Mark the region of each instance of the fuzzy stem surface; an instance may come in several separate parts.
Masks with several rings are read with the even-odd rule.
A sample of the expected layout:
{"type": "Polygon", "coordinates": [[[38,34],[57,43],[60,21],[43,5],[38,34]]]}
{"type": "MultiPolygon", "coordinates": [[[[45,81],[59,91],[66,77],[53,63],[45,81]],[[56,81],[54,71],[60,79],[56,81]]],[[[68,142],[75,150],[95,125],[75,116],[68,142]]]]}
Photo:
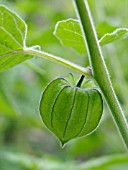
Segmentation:
{"type": "Polygon", "coordinates": [[[79,20],[80,20],[80,23],[85,41],[88,50],[88,54],[91,66],[92,66],[92,73],[95,80],[99,86],[104,96],[108,106],[111,111],[112,115],[112,116],[120,134],[122,139],[123,140],[126,147],[128,150],[128,124],[127,122],[124,114],[113,89],[109,74],[105,63],[104,60],[101,50],[93,22],[92,19],[89,7],[87,1],[88,0],[74,0],[74,2],[79,20]]]}

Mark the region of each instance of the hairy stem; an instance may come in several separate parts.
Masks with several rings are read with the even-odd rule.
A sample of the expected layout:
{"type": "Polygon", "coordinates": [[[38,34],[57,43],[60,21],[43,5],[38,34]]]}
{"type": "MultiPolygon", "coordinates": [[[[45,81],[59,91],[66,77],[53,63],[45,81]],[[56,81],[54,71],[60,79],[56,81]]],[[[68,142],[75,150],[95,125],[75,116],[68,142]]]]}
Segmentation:
{"type": "Polygon", "coordinates": [[[78,65],[67,60],[56,56],[48,53],[46,52],[41,51],[33,49],[34,48],[28,48],[26,47],[23,52],[23,53],[33,55],[46,59],[53,61],[65,66],[70,68],[73,69],[73,70],[78,72],[86,76],[92,77],[91,76],[91,71],[88,67],[86,68],[78,65]]]}
{"type": "Polygon", "coordinates": [[[81,26],[87,47],[88,51],[89,59],[92,67],[93,73],[94,78],[99,86],[103,94],[110,109],[115,122],[123,140],[125,144],[126,148],[128,148],[128,125],[126,119],[119,103],[116,96],[111,83],[109,74],[106,66],[104,60],[99,44],[95,29],[90,12],[90,10],[88,6],[87,0],[74,0],[74,1],[79,19],[81,24],[81,26]]]}

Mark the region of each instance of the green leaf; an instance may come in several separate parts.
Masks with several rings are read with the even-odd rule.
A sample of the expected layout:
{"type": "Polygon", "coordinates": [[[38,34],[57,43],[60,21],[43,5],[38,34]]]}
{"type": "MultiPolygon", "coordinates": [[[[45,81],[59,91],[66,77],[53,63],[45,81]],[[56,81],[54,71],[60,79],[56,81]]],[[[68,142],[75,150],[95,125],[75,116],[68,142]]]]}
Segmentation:
{"type": "MultiPolygon", "coordinates": [[[[0,163],[1,167],[5,167],[6,166],[11,168],[9,169],[15,169],[10,167],[14,167],[17,165],[21,166],[24,169],[28,169],[32,170],[36,169],[47,170],[66,170],[64,169],[73,170],[127,170],[128,164],[128,155],[126,154],[117,154],[109,156],[105,156],[98,158],[94,158],[91,160],[84,162],[81,163],[72,161],[65,161],[63,162],[58,159],[52,159],[45,156],[41,158],[35,157],[30,155],[18,153],[14,153],[2,151],[0,154],[0,163]]],[[[2,170],[2,168],[0,169],[2,170]]]]}
{"type": "Polygon", "coordinates": [[[78,20],[72,19],[66,19],[68,20],[59,21],[56,25],[55,29],[54,34],[62,44],[66,46],[71,47],[75,50],[80,53],[85,53],[86,49],[85,50],[85,45],[83,37],[80,26],[78,20]]]}
{"type": "Polygon", "coordinates": [[[23,51],[26,46],[25,42],[26,42],[27,27],[24,21],[18,16],[13,12],[4,6],[0,6],[0,71],[2,71],[20,63],[27,59],[31,58],[32,56],[23,54],[23,51]]]}
{"type": "MultiPolygon", "coordinates": [[[[76,51],[82,54],[83,52],[84,54],[86,50],[85,45],[84,39],[82,33],[79,22],[76,20],[72,19],[68,19],[66,20],[60,21],[56,24],[54,34],[63,45],[73,48],[76,51]]],[[[100,45],[104,45],[118,40],[120,39],[127,38],[128,36],[128,29],[124,28],[119,28],[110,33],[106,33],[99,41],[100,45]]]]}
{"type": "MultiPolygon", "coordinates": [[[[43,121],[47,128],[55,134],[61,142],[62,146],[70,140],[75,138],[77,137],[81,137],[89,134],[96,129],[100,121],[103,109],[103,105],[102,98],[98,90],[97,90],[93,88],[86,88],[78,87],[73,84],[68,80],[64,78],[59,78],[54,80],[46,87],[46,88],[43,93],[40,104],[40,113],[43,121]]],[[[83,86],[88,83],[88,80],[84,80],[83,86]]]]}
{"type": "Polygon", "coordinates": [[[124,28],[120,28],[118,29],[117,29],[111,33],[109,33],[105,34],[99,41],[101,46],[102,45],[103,45],[114,42],[115,41],[126,38],[128,37],[128,29],[124,28]]]}
{"type": "Polygon", "coordinates": [[[126,154],[116,154],[118,155],[104,156],[100,158],[94,159],[80,165],[79,169],[82,170],[119,170],[117,169],[122,170],[127,170],[128,166],[128,155],[126,154]]]}

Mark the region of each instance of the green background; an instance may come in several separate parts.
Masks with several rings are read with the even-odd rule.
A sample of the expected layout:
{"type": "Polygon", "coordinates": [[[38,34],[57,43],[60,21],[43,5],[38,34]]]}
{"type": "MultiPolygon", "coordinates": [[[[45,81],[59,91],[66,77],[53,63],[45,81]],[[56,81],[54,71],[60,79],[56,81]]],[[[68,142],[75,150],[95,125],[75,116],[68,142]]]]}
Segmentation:
{"type": "MultiPolygon", "coordinates": [[[[64,149],[61,148],[59,142],[45,127],[42,123],[38,108],[40,98],[43,90],[49,81],[59,76],[66,75],[73,71],[57,64],[46,60],[40,59],[35,57],[26,63],[21,64],[0,74],[0,170],[52,170],[67,169],[71,170],[78,169],[86,169],[90,170],[92,165],[93,170],[103,169],[104,170],[119,170],[117,169],[127,170],[128,164],[128,157],[125,152],[122,142],[109,112],[104,102],[104,114],[99,127],[96,132],[87,137],[71,141],[64,149]],[[100,158],[95,160],[98,156],[100,158]]],[[[87,54],[80,54],[70,48],[62,46],[53,34],[54,28],[58,21],[70,18],[76,19],[75,11],[71,0],[15,0],[0,0],[0,5],[3,4],[17,13],[24,19],[28,26],[27,46],[40,45],[42,50],[58,55],[83,66],[87,64],[87,54]]],[[[128,61],[127,57],[128,51],[127,45],[128,43],[128,39],[125,39],[102,47],[102,51],[104,55],[106,63],[108,67],[113,85],[119,100],[128,120],[128,99],[128,61]]],[[[128,29],[128,23],[127,19],[128,13],[128,0],[118,0],[114,1],[108,0],[89,0],[89,2],[99,39],[107,32],[111,32],[116,28],[124,27],[128,29]]]]}

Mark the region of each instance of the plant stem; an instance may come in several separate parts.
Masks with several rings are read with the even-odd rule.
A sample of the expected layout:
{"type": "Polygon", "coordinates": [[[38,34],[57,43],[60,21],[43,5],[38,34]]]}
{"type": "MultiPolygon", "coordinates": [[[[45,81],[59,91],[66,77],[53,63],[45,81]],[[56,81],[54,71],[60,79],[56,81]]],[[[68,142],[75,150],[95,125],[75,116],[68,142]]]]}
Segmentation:
{"type": "Polygon", "coordinates": [[[76,87],[81,87],[83,81],[85,76],[83,74],[80,78],[80,79],[77,84],[76,87]]]}
{"type": "Polygon", "coordinates": [[[33,49],[34,48],[28,48],[26,47],[23,52],[23,53],[31,55],[33,55],[46,59],[50,59],[48,60],[54,61],[60,64],[70,68],[86,76],[92,77],[91,76],[91,72],[89,68],[88,67],[86,68],[78,65],[67,60],[53,55],[46,52],[41,51],[33,49]]]}
{"type": "Polygon", "coordinates": [[[112,85],[108,71],[106,66],[104,60],[99,44],[95,29],[90,12],[90,10],[88,6],[87,0],[74,0],[78,16],[81,22],[81,26],[87,47],[88,51],[89,59],[92,67],[93,73],[94,78],[99,86],[102,92],[111,111],[112,115],[114,119],[118,129],[125,144],[127,149],[128,149],[128,125],[124,114],[118,101],[114,91],[112,85]]]}

